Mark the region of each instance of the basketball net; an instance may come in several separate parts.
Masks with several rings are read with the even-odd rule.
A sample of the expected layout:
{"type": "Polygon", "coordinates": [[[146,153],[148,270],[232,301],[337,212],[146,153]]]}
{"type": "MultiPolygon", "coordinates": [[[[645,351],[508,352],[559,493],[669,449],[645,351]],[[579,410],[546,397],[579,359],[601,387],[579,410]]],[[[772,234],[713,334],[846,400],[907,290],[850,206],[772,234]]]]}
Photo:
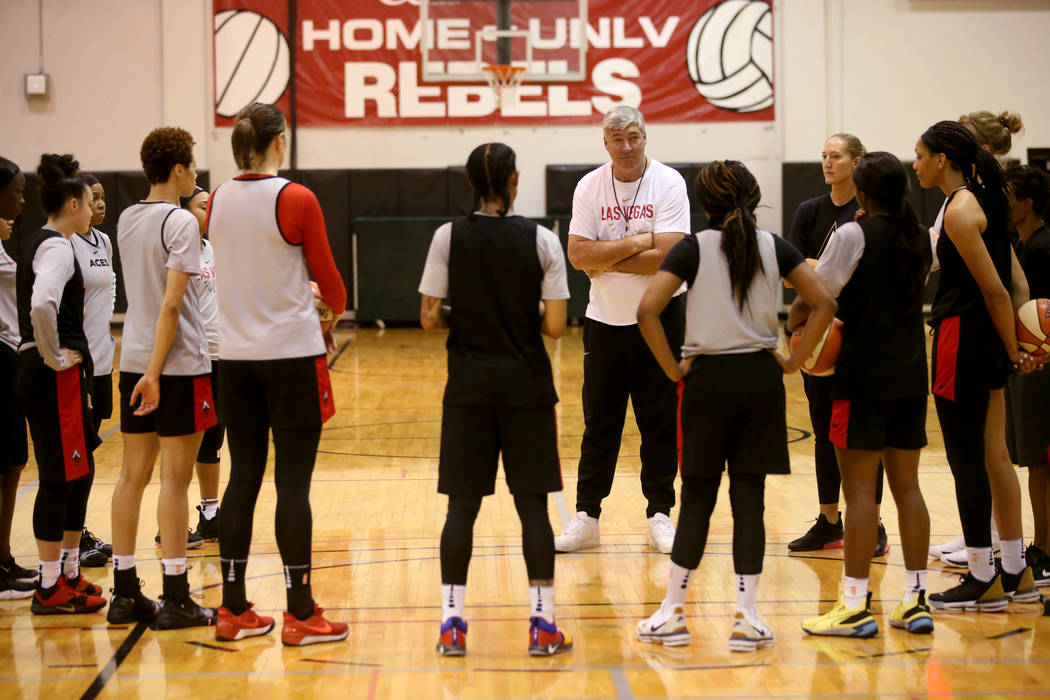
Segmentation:
{"type": "Polygon", "coordinates": [[[525,67],[502,64],[489,64],[482,67],[487,81],[495,96],[496,106],[501,108],[505,98],[513,99],[517,89],[522,82],[525,71],[525,67]]]}

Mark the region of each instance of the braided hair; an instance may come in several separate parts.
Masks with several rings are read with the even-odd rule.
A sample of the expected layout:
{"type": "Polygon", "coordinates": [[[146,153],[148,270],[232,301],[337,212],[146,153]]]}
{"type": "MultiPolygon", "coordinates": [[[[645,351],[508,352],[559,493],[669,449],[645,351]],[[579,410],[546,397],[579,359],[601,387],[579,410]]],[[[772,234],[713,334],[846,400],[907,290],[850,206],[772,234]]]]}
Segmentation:
{"type": "Polygon", "coordinates": [[[479,210],[483,201],[501,200],[502,206],[499,210],[499,217],[505,217],[512,201],[509,190],[510,180],[516,171],[516,154],[510,147],[502,143],[485,143],[474,149],[468,158],[466,166],[467,175],[475,195],[473,210],[479,210]]]}

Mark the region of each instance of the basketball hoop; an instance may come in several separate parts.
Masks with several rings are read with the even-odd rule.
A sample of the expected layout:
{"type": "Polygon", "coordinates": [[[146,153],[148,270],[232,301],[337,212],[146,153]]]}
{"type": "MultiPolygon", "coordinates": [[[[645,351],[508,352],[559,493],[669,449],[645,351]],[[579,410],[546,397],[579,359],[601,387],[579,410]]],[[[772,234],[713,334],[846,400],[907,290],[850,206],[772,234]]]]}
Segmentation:
{"type": "Polygon", "coordinates": [[[495,96],[497,108],[502,106],[505,95],[511,99],[522,82],[525,72],[525,67],[502,64],[487,64],[482,67],[485,77],[495,96]]]}

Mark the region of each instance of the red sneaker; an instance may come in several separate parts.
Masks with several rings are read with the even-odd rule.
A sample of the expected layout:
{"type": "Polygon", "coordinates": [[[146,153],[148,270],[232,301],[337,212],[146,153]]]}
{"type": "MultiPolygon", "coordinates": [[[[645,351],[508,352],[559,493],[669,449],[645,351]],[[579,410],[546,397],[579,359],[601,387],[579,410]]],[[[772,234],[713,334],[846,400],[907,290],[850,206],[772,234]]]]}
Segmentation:
{"type": "Polygon", "coordinates": [[[347,623],[327,621],[323,616],[324,609],[314,603],[314,614],[305,621],[298,620],[292,613],[285,612],[282,633],[282,641],[284,645],[293,646],[302,646],[312,644],[344,640],[348,635],[348,627],[347,623]]]}
{"type": "Polygon", "coordinates": [[[275,623],[272,617],[261,616],[252,611],[253,603],[249,602],[246,610],[239,615],[234,615],[227,607],[219,607],[218,612],[218,617],[216,625],[216,639],[220,641],[236,641],[247,637],[264,635],[270,632],[274,627],[275,623]]]}
{"type": "Polygon", "coordinates": [[[79,593],[90,596],[100,597],[103,592],[102,588],[84,579],[81,573],[78,573],[77,579],[68,579],[63,575],[62,577],[66,582],[70,588],[79,593]]]}
{"type": "Polygon", "coordinates": [[[531,617],[530,621],[529,642],[529,654],[533,656],[550,656],[561,652],[570,651],[573,647],[573,642],[571,637],[558,629],[555,623],[547,621],[539,617],[531,617]]]}
{"type": "Polygon", "coordinates": [[[452,617],[441,625],[439,640],[436,646],[436,651],[444,656],[464,656],[466,652],[466,636],[468,625],[464,620],[458,617],[452,617]]]}
{"type": "Polygon", "coordinates": [[[60,576],[56,584],[46,589],[42,588],[38,585],[34,594],[31,605],[31,613],[36,614],[79,614],[95,612],[105,606],[107,601],[101,597],[77,592],[68,585],[64,576],[60,576]]]}

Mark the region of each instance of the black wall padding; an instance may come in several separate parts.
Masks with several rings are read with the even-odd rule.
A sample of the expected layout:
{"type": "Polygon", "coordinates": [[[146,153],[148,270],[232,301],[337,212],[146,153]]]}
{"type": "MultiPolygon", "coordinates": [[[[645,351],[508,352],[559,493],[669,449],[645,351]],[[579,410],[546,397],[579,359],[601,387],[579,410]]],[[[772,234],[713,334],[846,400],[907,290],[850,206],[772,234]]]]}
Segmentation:
{"type": "Polygon", "coordinates": [[[350,223],[350,170],[309,170],[298,172],[299,182],[315,194],[321,206],[324,217],[329,243],[336,265],[345,285],[349,299],[353,299],[353,267],[352,248],[350,242],[352,230],[350,223]]]}

